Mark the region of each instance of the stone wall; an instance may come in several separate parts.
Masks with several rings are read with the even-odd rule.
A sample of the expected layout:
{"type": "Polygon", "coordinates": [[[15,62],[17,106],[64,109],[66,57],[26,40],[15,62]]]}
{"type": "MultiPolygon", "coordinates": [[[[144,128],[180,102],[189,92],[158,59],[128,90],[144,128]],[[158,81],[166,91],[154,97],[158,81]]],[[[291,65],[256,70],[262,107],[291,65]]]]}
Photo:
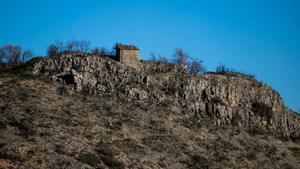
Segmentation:
{"type": "Polygon", "coordinates": [[[138,50],[120,50],[119,53],[120,57],[119,55],[119,61],[124,64],[128,66],[135,67],[139,67],[140,59],[140,51],[138,50]]]}
{"type": "Polygon", "coordinates": [[[75,83],[71,84],[76,92],[82,92],[104,96],[113,96],[129,100],[137,100],[163,108],[163,106],[173,106],[178,108],[184,115],[187,124],[193,125],[195,124],[219,126],[221,127],[234,125],[243,128],[250,129],[257,126],[273,133],[287,136],[291,136],[299,138],[300,128],[300,120],[299,115],[287,109],[284,104],[279,94],[268,86],[253,79],[240,76],[211,74],[199,75],[190,75],[176,70],[177,67],[172,65],[157,63],[157,68],[153,68],[156,63],[150,63],[142,64],[141,69],[137,69],[130,67],[108,58],[94,57],[75,57],[71,58],[58,58],[54,59],[46,58],[39,61],[34,64],[33,74],[43,74],[50,77],[55,81],[67,84],[67,80],[75,83]],[[167,66],[164,70],[163,66],[167,66]]]}

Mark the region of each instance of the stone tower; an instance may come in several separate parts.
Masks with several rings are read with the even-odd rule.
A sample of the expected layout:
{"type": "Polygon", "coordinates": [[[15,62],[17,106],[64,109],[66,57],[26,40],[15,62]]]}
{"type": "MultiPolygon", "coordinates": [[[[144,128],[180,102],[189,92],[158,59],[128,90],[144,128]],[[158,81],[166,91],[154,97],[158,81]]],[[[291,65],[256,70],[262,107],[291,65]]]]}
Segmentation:
{"type": "Polygon", "coordinates": [[[140,52],[138,48],[136,46],[132,45],[122,45],[120,44],[116,46],[116,52],[117,60],[126,65],[129,66],[137,68],[139,66],[140,62],[140,52]]]}

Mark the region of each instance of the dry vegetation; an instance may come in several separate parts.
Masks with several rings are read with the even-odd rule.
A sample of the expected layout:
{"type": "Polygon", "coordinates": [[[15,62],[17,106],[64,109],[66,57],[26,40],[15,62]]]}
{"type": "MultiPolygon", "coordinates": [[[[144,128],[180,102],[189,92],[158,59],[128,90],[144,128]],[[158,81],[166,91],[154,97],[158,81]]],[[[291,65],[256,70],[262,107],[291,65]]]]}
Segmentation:
{"type": "Polygon", "coordinates": [[[152,105],[146,102],[130,101],[123,98],[101,97],[80,94],[76,93],[66,86],[60,86],[40,77],[36,77],[26,73],[22,70],[14,72],[1,71],[0,76],[0,133],[0,168],[109,168],[212,168],[264,168],[293,169],[300,168],[300,143],[279,140],[267,134],[251,134],[238,128],[218,128],[190,127],[185,124],[183,112],[177,107],[171,104],[152,105]]]}

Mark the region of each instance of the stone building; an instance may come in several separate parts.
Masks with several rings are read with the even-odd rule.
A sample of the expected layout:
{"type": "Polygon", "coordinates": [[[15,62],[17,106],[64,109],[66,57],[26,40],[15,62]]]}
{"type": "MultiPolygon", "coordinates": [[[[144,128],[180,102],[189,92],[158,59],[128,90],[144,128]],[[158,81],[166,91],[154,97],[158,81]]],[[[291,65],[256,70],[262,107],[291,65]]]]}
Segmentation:
{"type": "Polygon", "coordinates": [[[138,48],[136,46],[132,45],[122,45],[120,44],[116,46],[116,56],[118,61],[128,66],[129,66],[137,68],[139,66],[140,62],[140,52],[138,48]]]}

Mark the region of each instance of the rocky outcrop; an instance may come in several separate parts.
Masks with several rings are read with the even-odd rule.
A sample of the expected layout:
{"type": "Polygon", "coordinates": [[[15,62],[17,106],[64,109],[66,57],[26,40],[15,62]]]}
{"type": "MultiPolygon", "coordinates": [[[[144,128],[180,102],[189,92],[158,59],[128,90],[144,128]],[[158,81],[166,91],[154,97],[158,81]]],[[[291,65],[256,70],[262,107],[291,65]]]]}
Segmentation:
{"type": "Polygon", "coordinates": [[[150,104],[158,104],[162,103],[172,105],[180,108],[185,115],[187,122],[193,124],[200,124],[218,126],[224,126],[233,125],[249,129],[256,127],[278,134],[298,138],[300,126],[300,116],[286,108],[279,94],[268,86],[256,80],[239,75],[227,74],[223,75],[217,74],[192,75],[184,73],[184,69],[182,67],[166,63],[142,62],[139,69],[128,67],[111,59],[91,56],[89,57],[77,57],[48,58],[34,62],[33,74],[42,74],[50,77],[55,81],[72,86],[76,92],[85,92],[91,94],[115,96],[121,97],[127,99],[142,100],[150,104]]]}

